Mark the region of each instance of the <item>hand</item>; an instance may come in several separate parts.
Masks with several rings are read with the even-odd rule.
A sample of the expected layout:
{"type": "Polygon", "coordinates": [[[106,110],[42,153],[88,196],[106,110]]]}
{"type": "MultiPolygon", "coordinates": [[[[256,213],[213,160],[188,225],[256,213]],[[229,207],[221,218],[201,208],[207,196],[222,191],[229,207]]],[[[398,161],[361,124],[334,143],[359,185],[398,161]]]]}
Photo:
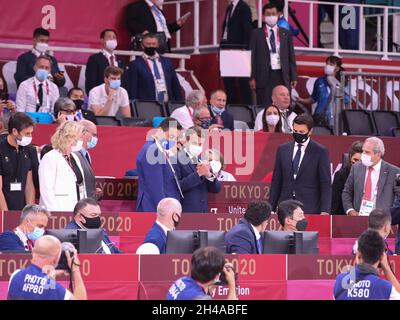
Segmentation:
{"type": "Polygon", "coordinates": [[[207,178],[211,177],[210,165],[206,163],[201,163],[197,165],[197,172],[200,177],[202,176],[209,177],[207,178]]]}
{"type": "Polygon", "coordinates": [[[55,80],[59,81],[63,79],[64,79],[64,71],[60,71],[54,74],[54,76],[55,80]]]}
{"type": "Polygon", "coordinates": [[[190,16],[182,16],[182,17],[178,19],[176,23],[177,23],[181,28],[184,23],[185,25],[185,23],[189,17],[190,16]]]}
{"type": "Polygon", "coordinates": [[[103,190],[100,188],[96,188],[95,195],[96,199],[99,200],[103,198],[103,190]]]}
{"type": "Polygon", "coordinates": [[[290,82],[292,83],[291,84],[292,88],[295,88],[297,84],[297,81],[295,80],[290,82]]]}
{"type": "Polygon", "coordinates": [[[225,127],[223,125],[217,124],[212,124],[211,126],[210,124],[209,130],[213,130],[216,129],[221,130],[225,127]]]}
{"type": "Polygon", "coordinates": [[[112,100],[115,95],[117,91],[116,90],[111,88],[110,86],[108,89],[108,99],[111,100],[112,100]]]}
{"type": "Polygon", "coordinates": [[[223,269],[228,286],[235,286],[235,273],[233,267],[233,265],[226,260],[226,262],[223,269]]]}
{"type": "Polygon", "coordinates": [[[76,249],[72,255],[71,254],[69,251],[64,252],[66,253],[67,263],[71,271],[78,270],[79,270],[80,261],[79,260],[77,253],[76,249]]]}
{"type": "Polygon", "coordinates": [[[256,81],[255,79],[251,79],[249,82],[250,89],[254,91],[256,90],[256,81]]]}
{"type": "Polygon", "coordinates": [[[350,216],[358,216],[359,214],[360,213],[354,210],[351,211],[347,214],[350,216]]]}
{"type": "Polygon", "coordinates": [[[324,215],[328,215],[330,214],[326,212],[322,212],[319,214],[324,215]]]}
{"type": "Polygon", "coordinates": [[[9,109],[11,113],[15,113],[16,111],[16,105],[12,100],[8,100],[6,103],[6,108],[8,108],[9,109]]]}
{"type": "Polygon", "coordinates": [[[67,115],[59,113],[57,119],[56,118],[56,123],[61,124],[67,121],[67,115]]]}

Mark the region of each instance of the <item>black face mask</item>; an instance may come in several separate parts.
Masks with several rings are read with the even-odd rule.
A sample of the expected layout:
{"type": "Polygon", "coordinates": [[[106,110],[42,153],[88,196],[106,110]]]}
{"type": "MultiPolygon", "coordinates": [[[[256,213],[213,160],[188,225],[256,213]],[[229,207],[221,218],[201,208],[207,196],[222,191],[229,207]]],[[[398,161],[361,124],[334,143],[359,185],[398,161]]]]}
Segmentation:
{"type": "Polygon", "coordinates": [[[293,135],[293,137],[296,143],[303,143],[307,140],[309,136],[308,133],[302,134],[303,133],[298,133],[294,132],[293,135]]]}
{"type": "Polygon", "coordinates": [[[157,50],[157,48],[155,47],[146,47],[145,46],[144,51],[148,56],[152,56],[155,55],[155,54],[157,50]]]}
{"type": "Polygon", "coordinates": [[[307,227],[308,223],[307,219],[304,218],[304,219],[297,221],[296,225],[296,229],[299,231],[305,231],[307,227]]]}
{"type": "Polygon", "coordinates": [[[80,110],[82,107],[84,103],[84,100],[76,99],[77,100],[73,100],[73,101],[75,105],[77,110],[80,110]]]}
{"type": "Polygon", "coordinates": [[[179,225],[181,218],[178,214],[176,214],[177,218],[177,220],[174,219],[174,216],[173,218],[174,226],[176,229],[179,225]]]}
{"type": "Polygon", "coordinates": [[[86,221],[85,223],[82,222],[80,223],[88,229],[96,229],[100,228],[101,224],[100,216],[93,218],[89,218],[85,216],[84,217],[86,221]]]}

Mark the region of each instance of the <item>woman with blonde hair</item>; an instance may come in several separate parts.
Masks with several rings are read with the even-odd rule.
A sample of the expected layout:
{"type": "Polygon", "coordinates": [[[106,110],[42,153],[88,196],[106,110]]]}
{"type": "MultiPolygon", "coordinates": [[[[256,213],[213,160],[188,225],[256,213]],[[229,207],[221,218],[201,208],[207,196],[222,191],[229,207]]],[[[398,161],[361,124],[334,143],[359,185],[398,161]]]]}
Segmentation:
{"type": "Polygon", "coordinates": [[[45,154],[42,159],[39,166],[40,204],[44,206],[51,211],[73,211],[75,205],[81,199],[86,198],[86,190],[84,180],[84,175],[82,167],[78,157],[74,153],[81,149],[83,144],[82,137],[84,133],[84,127],[78,122],[73,122],[67,121],[59,126],[51,139],[53,149],[45,154]]]}

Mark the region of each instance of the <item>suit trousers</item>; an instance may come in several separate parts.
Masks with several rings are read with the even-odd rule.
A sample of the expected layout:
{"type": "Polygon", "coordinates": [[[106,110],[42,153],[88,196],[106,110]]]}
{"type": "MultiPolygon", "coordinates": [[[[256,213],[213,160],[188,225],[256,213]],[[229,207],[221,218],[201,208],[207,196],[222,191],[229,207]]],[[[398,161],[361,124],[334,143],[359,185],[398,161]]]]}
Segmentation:
{"type": "Polygon", "coordinates": [[[252,105],[252,93],[250,89],[249,78],[237,77],[224,77],[223,79],[225,88],[227,95],[227,104],[241,104],[252,105]],[[238,83],[239,89],[238,91],[236,87],[236,83],[238,83]],[[240,95],[238,93],[239,90],[240,95]]]}
{"type": "MultiPolygon", "coordinates": [[[[282,74],[282,70],[274,70],[270,69],[269,72],[269,78],[266,87],[256,89],[257,102],[257,106],[258,105],[268,106],[272,104],[272,92],[275,86],[281,85],[285,85],[282,74]]],[[[290,87],[289,89],[288,87],[289,91],[290,93],[290,87]]]]}

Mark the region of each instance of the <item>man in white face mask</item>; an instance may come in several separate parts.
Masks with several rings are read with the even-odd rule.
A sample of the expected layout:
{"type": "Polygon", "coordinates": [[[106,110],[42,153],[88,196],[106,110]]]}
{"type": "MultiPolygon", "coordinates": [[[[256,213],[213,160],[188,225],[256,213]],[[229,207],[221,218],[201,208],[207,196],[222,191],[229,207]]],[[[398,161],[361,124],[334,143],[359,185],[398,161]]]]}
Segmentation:
{"type": "Polygon", "coordinates": [[[35,199],[35,191],[32,173],[33,161],[30,156],[30,153],[27,146],[31,143],[34,124],[33,119],[23,113],[18,112],[10,118],[8,126],[8,136],[0,144],[0,174],[2,185],[0,192],[0,210],[22,210],[25,205],[34,203],[35,199]]]}
{"type": "MultiPolygon", "coordinates": [[[[100,34],[100,40],[102,44],[102,50],[98,53],[90,56],[87,63],[86,67],[85,76],[85,88],[87,95],[91,89],[102,84],[106,67],[111,66],[118,67],[124,70],[125,66],[124,62],[115,55],[114,51],[118,45],[117,36],[115,30],[111,29],[104,29],[100,34]]],[[[124,86],[124,77],[122,77],[122,86],[124,86]]]]}
{"type": "Polygon", "coordinates": [[[400,172],[399,168],[383,160],[385,149],[383,141],[376,137],[371,137],[365,140],[363,147],[363,151],[360,162],[353,165],[349,176],[346,182],[342,195],[343,206],[346,214],[353,216],[363,215],[368,217],[373,209],[377,208],[388,211],[393,204],[396,194],[400,194],[399,189],[396,185],[396,175],[400,172]]]}

